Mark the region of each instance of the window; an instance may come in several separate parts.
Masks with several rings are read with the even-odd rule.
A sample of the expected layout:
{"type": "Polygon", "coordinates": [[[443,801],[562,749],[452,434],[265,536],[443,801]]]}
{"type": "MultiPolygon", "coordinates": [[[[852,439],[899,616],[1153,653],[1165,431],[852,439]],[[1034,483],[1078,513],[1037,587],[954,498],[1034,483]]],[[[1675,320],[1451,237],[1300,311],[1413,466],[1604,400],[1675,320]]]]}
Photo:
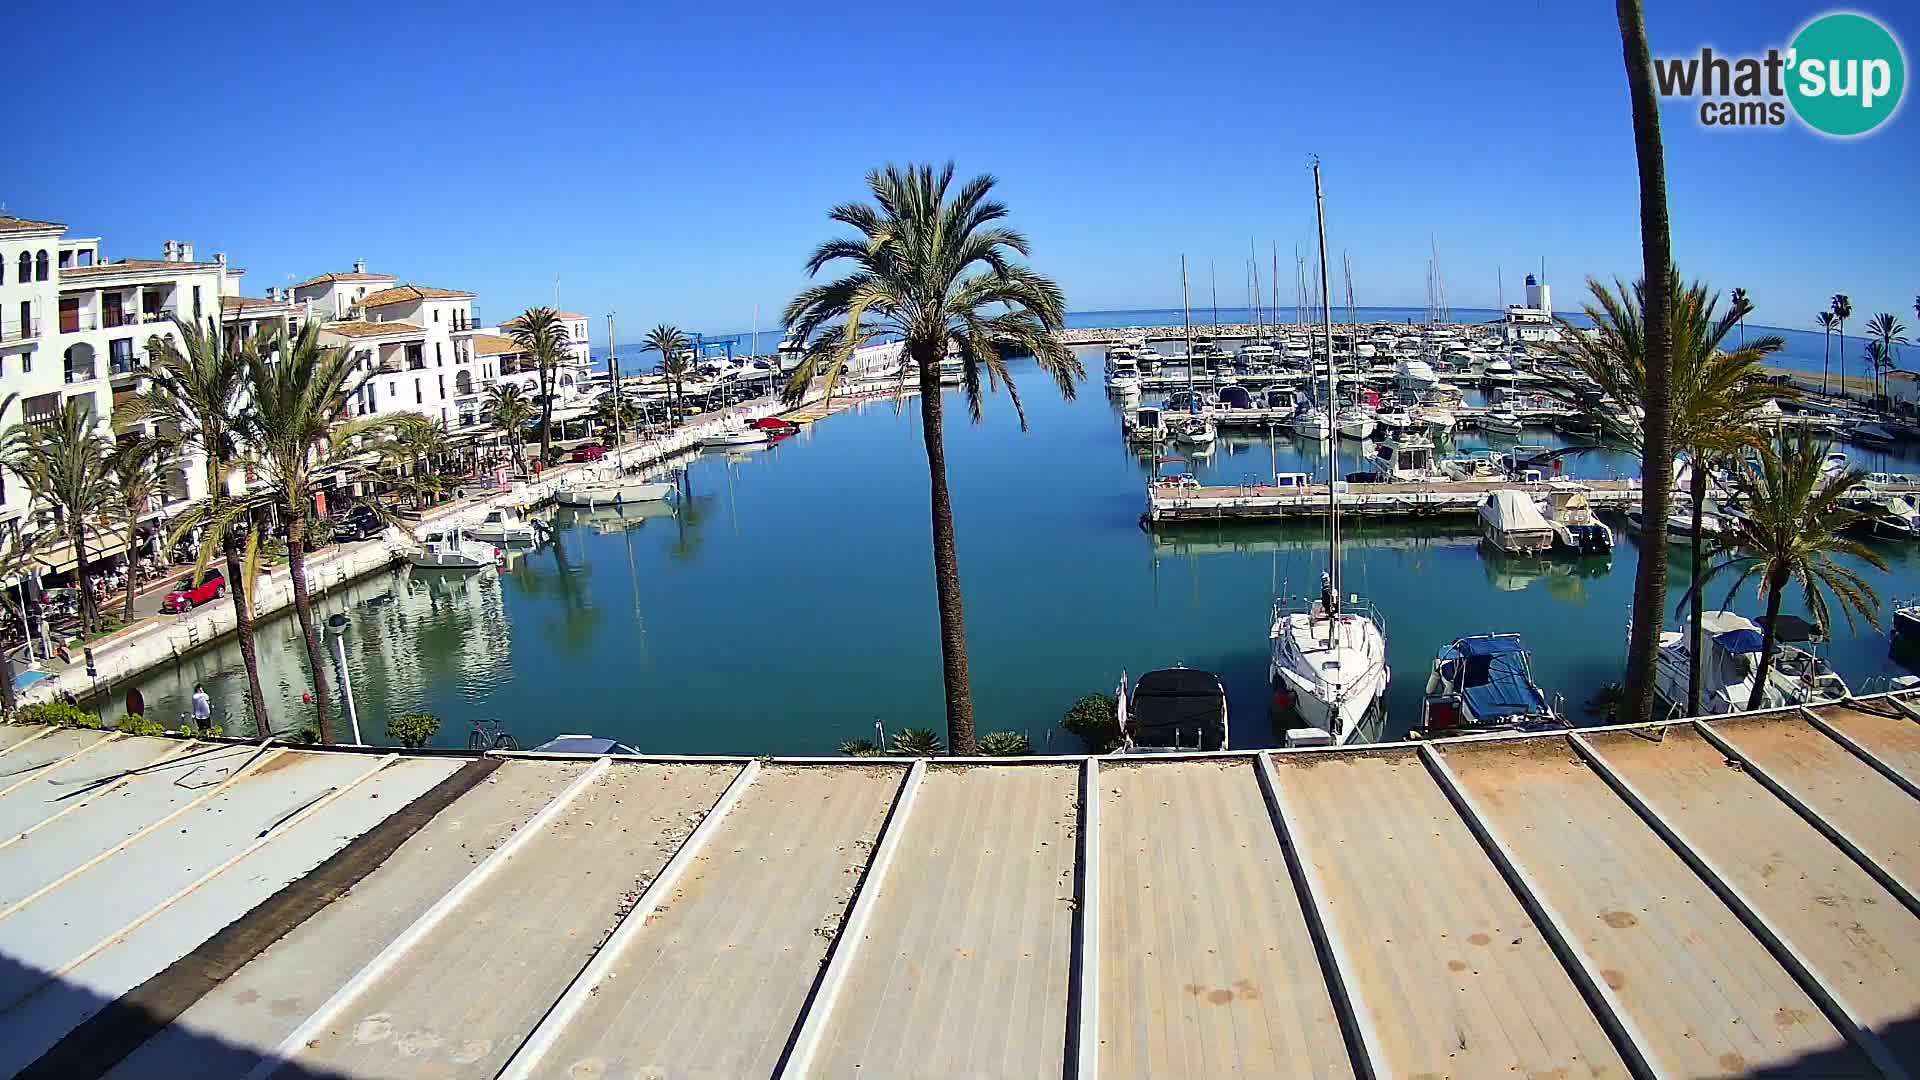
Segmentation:
{"type": "Polygon", "coordinates": [[[72,266],[73,252],[69,250],[63,250],[59,253],[58,260],[59,268],[66,269],[72,266]]]}
{"type": "Polygon", "coordinates": [[[32,335],[34,329],[32,325],[32,302],[24,300],[19,302],[19,335],[24,338],[32,335]]]}
{"type": "Polygon", "coordinates": [[[200,286],[195,285],[192,291],[193,310],[196,321],[200,319],[202,315],[202,307],[201,296],[202,290],[200,286]]]}
{"type": "Polygon", "coordinates": [[[440,311],[437,309],[432,310],[432,318],[435,323],[439,322],[440,311]]]}
{"type": "Polygon", "coordinates": [[[110,358],[114,369],[116,373],[128,371],[131,365],[133,352],[133,338],[122,338],[109,341],[110,358]]]}
{"type": "Polygon", "coordinates": [[[416,404],[424,404],[424,397],[422,387],[422,380],[417,377],[414,381],[416,396],[416,404]]]}
{"type": "Polygon", "coordinates": [[[32,352],[27,352],[22,354],[22,374],[32,373],[32,352]]]}
{"type": "Polygon", "coordinates": [[[445,386],[445,379],[444,374],[437,376],[438,395],[444,399],[446,393],[445,386]]]}
{"type": "Polygon", "coordinates": [[[435,341],[435,367],[444,366],[442,347],[442,343],[435,341]]]}
{"type": "Polygon", "coordinates": [[[17,282],[23,284],[30,282],[32,278],[32,255],[26,251],[22,251],[18,257],[17,268],[17,282]]]}
{"type": "Polygon", "coordinates": [[[376,384],[369,382],[366,387],[367,391],[367,405],[368,411],[373,411],[377,406],[377,399],[376,384]]]}
{"type": "Polygon", "coordinates": [[[49,280],[50,270],[49,253],[43,249],[37,255],[37,273],[36,280],[45,281],[49,280]]]}

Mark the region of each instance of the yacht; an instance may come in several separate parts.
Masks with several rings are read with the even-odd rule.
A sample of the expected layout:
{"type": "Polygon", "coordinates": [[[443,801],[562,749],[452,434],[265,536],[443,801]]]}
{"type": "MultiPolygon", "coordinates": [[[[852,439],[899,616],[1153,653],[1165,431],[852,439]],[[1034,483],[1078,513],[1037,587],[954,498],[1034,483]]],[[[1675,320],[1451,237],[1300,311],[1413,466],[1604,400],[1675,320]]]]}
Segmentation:
{"type": "Polygon", "coordinates": [[[770,436],[767,431],[754,427],[748,426],[723,430],[706,436],[698,440],[698,445],[704,448],[725,448],[751,445],[769,442],[770,436]]]}
{"type": "Polygon", "coordinates": [[[1526,492],[1512,489],[1489,491],[1478,510],[1478,520],[1483,541],[1500,552],[1519,555],[1534,555],[1551,549],[1555,542],[1555,530],[1526,492]]]}
{"type": "Polygon", "coordinates": [[[1615,545],[1612,529],[1597,518],[1590,504],[1590,490],[1582,485],[1557,483],[1549,493],[1545,511],[1555,536],[1554,545],[1556,550],[1579,555],[1610,553],[1615,545]]]}
{"type": "Polygon", "coordinates": [[[1279,357],[1279,350],[1264,341],[1259,341],[1246,346],[1241,350],[1240,357],[1248,365],[1256,369],[1269,367],[1276,363],[1279,357]]]}
{"type": "Polygon", "coordinates": [[[1174,422],[1174,437],[1177,442],[1188,445],[1201,446],[1211,445],[1215,441],[1217,430],[1215,423],[1209,418],[1197,416],[1190,416],[1174,422]]]}
{"type": "Polygon", "coordinates": [[[1496,409],[1480,416],[1479,425],[1482,430],[1507,434],[1519,434],[1523,429],[1523,423],[1513,411],[1502,409],[1496,409]]]}
{"type": "Polygon", "coordinates": [[[456,527],[428,533],[423,538],[421,544],[406,555],[408,562],[417,569],[459,572],[472,572],[494,566],[502,553],[495,545],[471,538],[462,528],[456,527]]]}
{"type": "Polygon", "coordinates": [[[1105,383],[1109,391],[1116,394],[1137,393],[1140,388],[1140,370],[1136,352],[1123,345],[1109,350],[1106,356],[1105,383]]]}
{"type": "Polygon", "coordinates": [[[1136,409],[1125,425],[1127,440],[1135,444],[1156,445],[1167,440],[1169,432],[1165,414],[1159,406],[1142,406],[1136,409]]]}
{"type": "Polygon", "coordinates": [[[1372,466],[1375,473],[1382,481],[1413,482],[1443,482],[1451,478],[1435,464],[1433,441],[1425,436],[1417,433],[1401,433],[1376,442],[1372,466]]]}
{"type": "Polygon", "coordinates": [[[1326,440],[1333,430],[1331,420],[1325,410],[1310,402],[1302,402],[1294,414],[1292,425],[1295,432],[1305,437],[1317,440],[1326,440]]]}
{"type": "Polygon", "coordinates": [[[938,380],[941,385],[960,385],[964,380],[964,361],[957,357],[949,356],[941,361],[938,367],[938,380]]]}
{"type": "MultiPolygon", "coordinates": [[[[1747,711],[1765,638],[1759,624],[1732,611],[1710,611],[1703,613],[1702,628],[1705,641],[1702,658],[1700,715],[1747,711]]],[[[1813,627],[1795,616],[1781,615],[1776,620],[1775,654],[1760,703],[1763,709],[1844,698],[1850,693],[1846,684],[1816,652],[1813,627]]],[[[1656,692],[1678,714],[1688,714],[1689,661],[1688,630],[1663,631],[1656,663],[1656,692]]]]}
{"type": "Polygon", "coordinates": [[[1350,439],[1363,440],[1371,437],[1379,425],[1374,412],[1364,406],[1350,405],[1341,408],[1336,415],[1335,422],[1342,436],[1350,439]]]}
{"type": "Polygon", "coordinates": [[[1421,359],[1413,358],[1401,360],[1396,367],[1395,378],[1396,385],[1401,389],[1421,393],[1430,390],[1439,384],[1440,380],[1429,363],[1421,359]]]}
{"type": "Polygon", "coordinates": [[[615,468],[606,468],[573,477],[556,491],[555,500],[562,506],[594,508],[600,506],[616,506],[624,504],[665,501],[673,495],[676,486],[670,481],[644,481],[640,477],[626,474],[615,468]]]}
{"type": "Polygon", "coordinates": [[[1516,634],[1482,634],[1460,638],[1443,648],[1436,657],[1423,702],[1421,722],[1413,734],[1427,738],[1498,731],[1536,731],[1571,727],[1557,700],[1551,704],[1531,675],[1530,652],[1516,634]]]}
{"type": "Polygon", "coordinates": [[[1500,465],[1498,453],[1490,450],[1478,450],[1465,455],[1445,459],[1440,462],[1440,468],[1450,478],[1457,481],[1491,481],[1505,478],[1505,474],[1500,465]]]}
{"type": "Polygon", "coordinates": [[[1413,406],[1409,411],[1409,415],[1415,420],[1425,425],[1427,431],[1433,438],[1444,438],[1451,435],[1457,423],[1457,415],[1453,410],[1443,405],[1431,403],[1424,403],[1413,406]]]}
{"type": "Polygon", "coordinates": [[[538,529],[534,524],[523,519],[512,509],[498,508],[489,511],[478,524],[468,527],[465,531],[470,538],[491,544],[532,544],[538,541],[538,529]]]}
{"type": "MultiPolygon", "coordinates": [[[[1329,514],[1328,564],[1317,598],[1276,600],[1269,633],[1270,681],[1277,706],[1291,706],[1308,729],[1288,732],[1288,745],[1311,743],[1341,745],[1378,738],[1385,724],[1385,695],[1390,679],[1383,620],[1366,600],[1343,594],[1339,511],[1340,493],[1337,439],[1330,444],[1327,491],[1329,514]]],[[[1333,341],[1326,267],[1324,207],[1318,161],[1313,164],[1321,254],[1322,316],[1326,341],[1333,341]]],[[[1336,401],[1337,373],[1333,356],[1326,357],[1327,400],[1336,401]]]]}
{"type": "Polygon", "coordinates": [[[1916,508],[1912,497],[1904,495],[1883,495],[1873,500],[1867,511],[1871,529],[1875,534],[1911,539],[1920,538],[1920,509],[1916,508]]]}
{"type": "Polygon", "coordinates": [[[1229,725],[1226,695],[1220,679],[1212,673],[1179,666],[1145,673],[1130,691],[1124,671],[1116,699],[1117,718],[1122,737],[1121,754],[1174,753],[1184,751],[1215,751],[1229,749],[1229,725]]]}

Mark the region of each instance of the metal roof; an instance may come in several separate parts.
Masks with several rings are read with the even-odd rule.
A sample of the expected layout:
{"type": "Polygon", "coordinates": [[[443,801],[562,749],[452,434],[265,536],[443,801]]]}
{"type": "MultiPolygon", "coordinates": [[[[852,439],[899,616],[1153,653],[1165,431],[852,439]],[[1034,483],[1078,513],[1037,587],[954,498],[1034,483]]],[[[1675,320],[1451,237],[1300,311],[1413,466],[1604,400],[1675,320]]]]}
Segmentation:
{"type": "Polygon", "coordinates": [[[1920,709],[1884,695],[1817,708],[1654,725],[1340,749],[1087,758],[858,760],[422,754],[297,749],[0,727],[0,1075],[63,1077],[814,1076],[1909,1076],[1920,1043],[1920,709]]]}

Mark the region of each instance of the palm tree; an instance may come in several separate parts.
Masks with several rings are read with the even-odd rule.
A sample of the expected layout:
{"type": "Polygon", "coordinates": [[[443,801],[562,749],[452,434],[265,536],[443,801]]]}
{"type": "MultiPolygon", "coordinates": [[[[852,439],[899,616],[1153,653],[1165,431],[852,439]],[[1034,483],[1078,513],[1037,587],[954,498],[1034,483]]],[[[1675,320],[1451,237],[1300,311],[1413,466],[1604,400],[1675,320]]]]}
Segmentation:
{"type": "Polygon", "coordinates": [[[335,425],[368,376],[355,376],[356,363],[347,350],[321,346],[318,322],[309,322],[291,337],[277,333],[246,355],[252,406],[241,418],[237,433],[263,487],[258,494],[276,504],[286,527],[288,560],[296,615],[302,630],[313,681],[316,722],[322,743],[334,742],[325,655],[314,616],[306,572],[308,534],[323,474],[358,471],[362,440],[394,424],[394,418],[369,418],[335,425]]]}
{"type": "Polygon", "coordinates": [[[953,192],[954,165],[941,168],[887,166],[866,176],[874,201],[836,206],[828,216],[860,235],[823,242],[806,264],[810,276],[843,259],[854,267],[848,276],[807,288],[787,306],[783,323],[807,346],[784,391],[788,402],[798,402],[816,376],[823,377],[829,397],[857,346],[879,333],[897,335],[919,369],[922,424],[929,472],[935,582],[940,620],[949,746],[955,754],[973,754],[976,744],[952,506],[946,472],[939,365],[952,346],[963,364],[963,387],[972,419],[982,416],[982,385],[1005,383],[1023,430],[1028,422],[1001,350],[1029,354],[1069,399],[1085,369],[1057,335],[1064,328],[1065,298],[1058,285],[1008,256],[1030,254],[1025,236],[1000,224],[1007,207],[990,197],[995,178],[983,174],[953,192]]]}
{"type": "Polygon", "coordinates": [[[490,388],[486,410],[492,415],[494,424],[509,440],[510,451],[517,470],[525,472],[524,451],[526,426],[536,418],[538,411],[517,383],[499,383],[490,388]]]}
{"type": "MultiPolygon", "coordinates": [[[[1701,527],[1713,464],[1737,457],[1764,440],[1753,419],[1758,409],[1784,392],[1764,382],[1764,359],[1784,347],[1784,339],[1771,334],[1728,352],[1723,343],[1746,312],[1737,306],[1717,316],[1718,299],[1704,283],[1683,284],[1676,272],[1669,288],[1673,297],[1670,443],[1687,454],[1692,523],[1690,582],[1703,578],[1705,553],[1701,527]]],[[[1583,310],[1595,328],[1591,336],[1567,330],[1560,351],[1576,372],[1598,385],[1608,404],[1597,416],[1609,433],[1633,445],[1645,445],[1642,431],[1630,420],[1645,398],[1646,289],[1638,282],[1631,291],[1616,282],[1617,293],[1592,280],[1595,302],[1583,310]]],[[[1690,588],[1690,650],[1688,702],[1691,715],[1699,712],[1703,605],[1699,588],[1690,588]]]]}
{"type": "Polygon", "coordinates": [[[643,412],[635,402],[622,396],[609,395],[599,400],[595,407],[595,418],[597,423],[613,431],[623,430],[631,433],[642,420],[643,412]]]}
{"type": "Polygon", "coordinates": [[[1741,468],[1737,478],[1745,511],[1721,537],[1716,552],[1726,557],[1711,570],[1710,577],[1738,574],[1728,593],[1729,598],[1749,579],[1756,578],[1766,604],[1761,657],[1746,709],[1760,708],[1776,645],[1776,626],[1786,586],[1798,581],[1813,622],[1824,631],[1831,626],[1826,592],[1832,592],[1851,627],[1857,613],[1877,628],[1878,596],[1861,574],[1835,557],[1857,559],[1883,571],[1888,565],[1875,550],[1843,533],[1862,516],[1845,505],[1850,493],[1861,487],[1867,475],[1856,468],[1826,475],[1823,465],[1831,444],[1816,442],[1808,431],[1788,435],[1784,433],[1741,468]]]}
{"type": "Polygon", "coordinates": [[[395,470],[404,470],[405,478],[401,486],[409,493],[416,509],[433,504],[451,488],[451,482],[434,466],[452,451],[444,429],[423,414],[410,412],[391,416],[388,423],[367,433],[379,436],[377,443],[369,449],[395,470]]]}
{"type": "Polygon", "coordinates": [[[510,324],[510,335],[522,351],[526,352],[537,366],[540,390],[539,401],[540,412],[541,460],[543,464],[549,459],[551,451],[551,426],[554,372],[571,344],[565,324],[553,309],[545,307],[529,309],[510,324]]]}
{"type": "MultiPolygon", "coordinates": [[[[204,329],[194,322],[175,319],[179,345],[171,337],[155,335],[149,339],[148,389],[118,411],[130,422],[154,420],[161,438],[178,452],[196,452],[203,458],[207,496],[218,503],[232,498],[227,483],[239,456],[233,429],[247,399],[245,351],[229,340],[214,318],[209,318],[204,329]]],[[[248,681],[249,706],[258,734],[271,732],[260,676],[249,582],[243,575],[241,534],[237,528],[222,529],[216,537],[225,557],[229,590],[236,615],[236,635],[248,681]]]]}
{"type": "Polygon", "coordinates": [[[1850,317],[1852,312],[1850,298],[1845,294],[1835,294],[1832,299],[1830,309],[1833,314],[1839,339],[1839,352],[1841,359],[1841,372],[1840,377],[1842,398],[1847,396],[1845,368],[1845,356],[1844,333],[1846,319],[1850,317]]]}
{"type": "Polygon", "coordinates": [[[1826,348],[1823,358],[1823,368],[1822,391],[1823,396],[1829,392],[1828,381],[1828,367],[1831,357],[1831,336],[1833,331],[1838,325],[1839,321],[1830,310],[1822,310],[1817,315],[1817,323],[1823,330],[1823,342],[1826,348]]]}
{"type": "Polygon", "coordinates": [[[662,358],[659,370],[668,379],[671,398],[676,410],[680,404],[680,393],[684,377],[689,373],[692,366],[688,355],[690,344],[682,332],[670,324],[661,324],[648,333],[643,340],[643,348],[658,351],[662,358]]]}
{"type": "Polygon", "coordinates": [[[21,477],[33,499],[53,513],[56,535],[71,547],[79,593],[83,635],[92,635],[97,613],[89,581],[88,534],[96,533],[116,501],[107,460],[111,445],[99,431],[99,419],[79,401],[70,398],[49,423],[15,426],[4,435],[6,467],[21,477]]]}
{"type": "Polygon", "coordinates": [[[1879,346],[1877,353],[1873,358],[1876,375],[1886,374],[1898,369],[1898,355],[1896,347],[1910,344],[1904,336],[1906,328],[1893,314],[1884,312],[1873,316],[1868,325],[1868,332],[1872,343],[1879,346]]]}
{"type": "MultiPolygon", "coordinates": [[[[1672,483],[1670,425],[1672,347],[1670,337],[1672,265],[1664,155],[1642,0],[1615,0],[1630,94],[1640,192],[1643,279],[1646,283],[1644,336],[1645,374],[1642,512],[1646,522],[1665,522],[1669,510],[1672,483]]],[[[1667,588],[1666,530],[1656,527],[1648,530],[1637,569],[1622,716],[1628,721],[1648,720],[1652,710],[1654,669],[1667,588]]]]}
{"type": "Polygon", "coordinates": [[[120,513],[123,530],[123,547],[128,568],[126,590],[122,615],[123,624],[132,622],[137,582],[131,570],[139,520],[165,492],[164,470],[171,464],[169,450],[163,442],[151,436],[136,434],[125,438],[111,451],[108,461],[108,471],[114,495],[114,508],[120,513]]]}
{"type": "Polygon", "coordinates": [[[1739,326],[1741,344],[1744,345],[1744,321],[1746,314],[1751,313],[1752,307],[1747,291],[1743,288],[1737,287],[1731,290],[1731,309],[1736,313],[1739,326]]]}

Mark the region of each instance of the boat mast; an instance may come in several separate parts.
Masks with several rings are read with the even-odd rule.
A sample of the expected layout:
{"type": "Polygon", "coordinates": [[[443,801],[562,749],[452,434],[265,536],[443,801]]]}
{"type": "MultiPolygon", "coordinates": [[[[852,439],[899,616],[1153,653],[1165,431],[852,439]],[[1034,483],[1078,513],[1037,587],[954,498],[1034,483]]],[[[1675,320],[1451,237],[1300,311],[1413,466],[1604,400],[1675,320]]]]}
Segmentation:
{"type": "Polygon", "coordinates": [[[613,422],[614,432],[614,446],[619,446],[621,438],[621,404],[620,373],[614,336],[615,312],[609,311],[607,316],[609,365],[613,383],[614,397],[613,422]]]}
{"type": "Polygon", "coordinates": [[[1330,524],[1329,567],[1330,594],[1336,609],[1327,612],[1329,617],[1337,616],[1337,606],[1342,595],[1339,529],[1338,470],[1338,419],[1335,411],[1337,374],[1332,351],[1330,300],[1328,293],[1327,250],[1325,228],[1323,187],[1318,157],[1311,162],[1314,177],[1320,260],[1321,311],[1326,350],[1329,421],[1328,425],[1329,479],[1328,487],[1330,524]]]}
{"type": "Polygon", "coordinates": [[[1264,326],[1261,310],[1261,287],[1254,241],[1250,236],[1249,243],[1249,265],[1252,276],[1252,303],[1256,330],[1255,341],[1258,342],[1264,339],[1264,326]]]}
{"type": "Polygon", "coordinates": [[[1279,336],[1277,332],[1278,318],[1278,274],[1277,241],[1270,241],[1272,256],[1272,271],[1270,284],[1272,300],[1269,308],[1270,316],[1275,319],[1276,331],[1276,339],[1279,336]]]}
{"type": "Polygon", "coordinates": [[[1219,317],[1217,295],[1217,275],[1214,262],[1210,258],[1210,283],[1213,325],[1215,336],[1219,335],[1219,317]]]}
{"type": "Polygon", "coordinates": [[[1185,340],[1188,401],[1189,412],[1194,411],[1194,403],[1192,396],[1194,386],[1192,333],[1189,284],[1185,255],[1181,255],[1181,268],[1183,295],[1183,313],[1185,340]]]}

